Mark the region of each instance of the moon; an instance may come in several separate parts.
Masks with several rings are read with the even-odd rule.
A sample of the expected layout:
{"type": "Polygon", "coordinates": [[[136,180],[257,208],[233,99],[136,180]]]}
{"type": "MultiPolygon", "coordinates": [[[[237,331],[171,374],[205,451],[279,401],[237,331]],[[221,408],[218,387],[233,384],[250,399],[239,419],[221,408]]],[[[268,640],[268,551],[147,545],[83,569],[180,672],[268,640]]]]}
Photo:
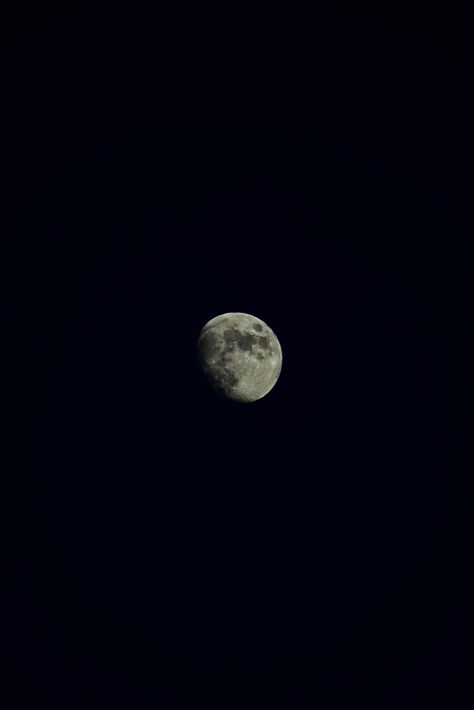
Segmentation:
{"type": "Polygon", "coordinates": [[[198,338],[197,348],[199,361],[205,376],[216,391],[228,398],[243,403],[253,402],[267,395],[277,382],[282,368],[282,350],[276,335],[266,323],[253,315],[237,312],[231,312],[214,317],[203,326],[198,338]]]}

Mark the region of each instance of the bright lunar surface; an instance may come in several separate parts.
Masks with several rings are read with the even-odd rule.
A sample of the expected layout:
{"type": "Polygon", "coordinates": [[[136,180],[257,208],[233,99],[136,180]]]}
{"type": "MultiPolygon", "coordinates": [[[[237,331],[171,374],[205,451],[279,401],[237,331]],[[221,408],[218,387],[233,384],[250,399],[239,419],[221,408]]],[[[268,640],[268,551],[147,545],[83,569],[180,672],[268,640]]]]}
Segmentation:
{"type": "Polygon", "coordinates": [[[282,351],[277,337],[267,324],[255,316],[239,312],[222,314],[212,319],[202,328],[198,340],[198,353],[201,366],[207,378],[217,391],[229,398],[241,402],[252,402],[262,398],[273,388],[280,374],[282,365],[282,351]]]}

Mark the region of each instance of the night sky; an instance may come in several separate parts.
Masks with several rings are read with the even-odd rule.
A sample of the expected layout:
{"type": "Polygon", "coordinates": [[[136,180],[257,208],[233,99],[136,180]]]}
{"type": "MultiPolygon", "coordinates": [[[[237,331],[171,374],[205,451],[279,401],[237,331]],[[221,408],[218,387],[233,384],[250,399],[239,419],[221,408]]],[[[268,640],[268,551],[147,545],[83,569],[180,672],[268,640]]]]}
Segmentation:
{"type": "Polygon", "coordinates": [[[288,3],[281,5],[236,4],[71,2],[18,4],[1,18],[0,288],[2,295],[2,402],[6,406],[1,473],[0,704],[7,710],[45,707],[49,710],[372,710],[425,709],[463,710],[471,706],[472,592],[471,374],[472,86],[468,5],[398,4],[288,3]],[[195,357],[198,332],[210,318],[230,310],[250,313],[264,320],[278,334],[284,364],[277,386],[261,401],[243,405],[218,397],[203,380],[195,357]]]}

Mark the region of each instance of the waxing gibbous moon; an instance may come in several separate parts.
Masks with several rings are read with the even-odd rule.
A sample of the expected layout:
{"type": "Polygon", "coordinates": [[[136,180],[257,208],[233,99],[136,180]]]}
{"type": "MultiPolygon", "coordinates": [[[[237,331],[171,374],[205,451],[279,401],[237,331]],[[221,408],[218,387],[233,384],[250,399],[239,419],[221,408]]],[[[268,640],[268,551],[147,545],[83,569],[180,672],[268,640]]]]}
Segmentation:
{"type": "Polygon", "coordinates": [[[209,382],[218,392],[231,399],[241,402],[252,402],[262,398],[271,390],[277,381],[282,367],[282,353],[279,341],[269,326],[257,317],[244,313],[235,312],[222,314],[212,319],[205,324],[200,333],[197,346],[200,365],[209,382]]]}

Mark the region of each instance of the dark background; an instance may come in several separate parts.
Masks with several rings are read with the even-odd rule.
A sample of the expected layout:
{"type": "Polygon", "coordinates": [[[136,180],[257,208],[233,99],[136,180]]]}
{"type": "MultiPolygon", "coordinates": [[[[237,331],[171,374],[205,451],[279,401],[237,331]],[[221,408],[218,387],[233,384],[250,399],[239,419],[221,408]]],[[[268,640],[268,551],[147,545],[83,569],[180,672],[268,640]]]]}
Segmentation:
{"type": "Polygon", "coordinates": [[[472,79],[469,50],[471,17],[466,4],[309,5],[181,4],[71,3],[2,9],[0,67],[1,103],[1,261],[4,428],[2,575],[0,598],[1,699],[4,708],[95,709],[332,709],[468,708],[471,700],[471,396],[471,295],[472,79]],[[199,329],[213,316],[234,309],[264,318],[280,338],[285,361],[279,382],[267,397],[253,405],[237,405],[213,395],[199,375],[194,350],[199,329]]]}

